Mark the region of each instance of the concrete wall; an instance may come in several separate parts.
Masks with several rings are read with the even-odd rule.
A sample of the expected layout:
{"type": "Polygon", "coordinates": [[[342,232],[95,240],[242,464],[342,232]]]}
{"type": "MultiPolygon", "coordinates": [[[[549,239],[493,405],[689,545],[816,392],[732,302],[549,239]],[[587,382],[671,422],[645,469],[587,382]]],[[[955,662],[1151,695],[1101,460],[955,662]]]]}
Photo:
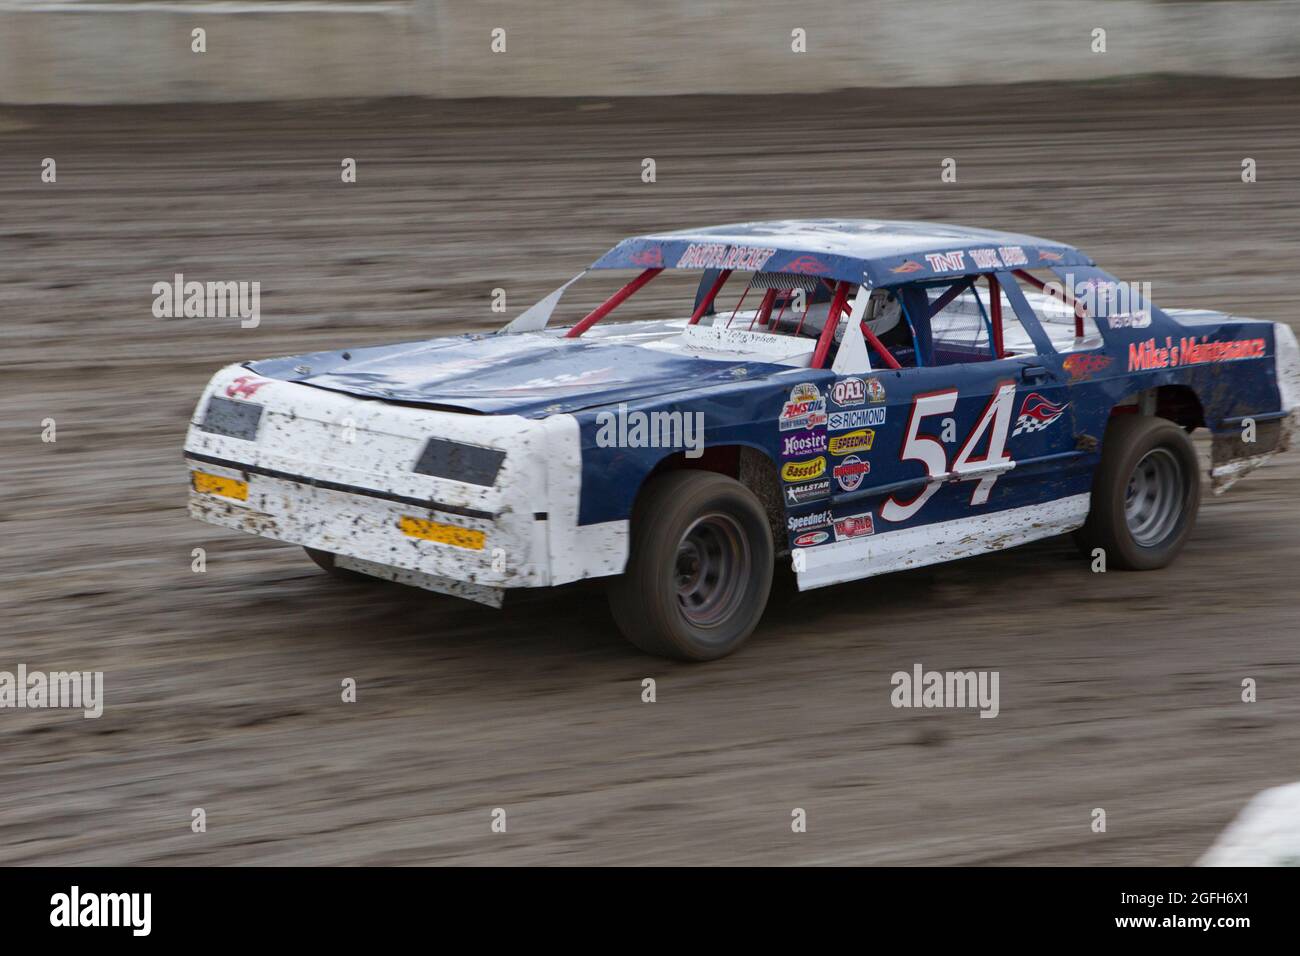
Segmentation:
{"type": "Polygon", "coordinates": [[[1173,2],[1166,0],[668,0],[420,0],[392,3],[49,3],[0,0],[0,103],[129,103],[392,96],[599,96],[701,93],[814,92],[847,87],[920,86],[1110,78],[1149,73],[1184,73],[1244,77],[1300,76],[1300,0],[1173,2]],[[191,53],[191,29],[207,30],[207,53],[191,53]],[[791,52],[791,30],[806,29],[808,53],[791,52]],[[490,52],[491,30],[506,29],[506,53],[490,52]],[[1106,53],[1092,52],[1094,28],[1106,29],[1106,53]]]}

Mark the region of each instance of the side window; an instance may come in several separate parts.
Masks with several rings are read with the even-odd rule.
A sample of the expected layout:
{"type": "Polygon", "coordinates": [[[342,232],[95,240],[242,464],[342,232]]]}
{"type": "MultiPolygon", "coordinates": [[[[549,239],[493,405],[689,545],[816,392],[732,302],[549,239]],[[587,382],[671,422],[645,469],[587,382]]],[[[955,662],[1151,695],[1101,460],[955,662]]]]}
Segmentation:
{"type": "Polygon", "coordinates": [[[960,289],[952,285],[926,288],[926,294],[929,305],[934,364],[943,365],[987,361],[993,359],[992,330],[987,287],[968,283],[960,289]]]}
{"type": "Polygon", "coordinates": [[[1035,352],[1034,346],[1018,321],[1012,304],[1005,292],[990,275],[968,276],[948,283],[928,285],[925,290],[930,315],[929,322],[933,345],[933,362],[937,365],[973,363],[1035,352]],[[996,302],[992,296],[997,289],[996,302]]]}
{"type": "MultiPolygon", "coordinates": [[[[1034,270],[1026,273],[1033,282],[1018,274],[1017,282],[1027,301],[1057,351],[1063,353],[1101,348],[1103,343],[1094,317],[1080,300],[1077,309],[1061,298],[1062,281],[1052,271],[1034,270]]],[[[1033,346],[1016,322],[1017,348],[1033,352],[1033,346]]],[[[1007,342],[1008,348],[1012,348],[1013,330],[1008,329],[1007,342]]]]}
{"type": "MultiPolygon", "coordinates": [[[[953,285],[932,286],[925,290],[930,304],[935,365],[990,361],[995,355],[997,342],[989,339],[1001,335],[1000,357],[1035,354],[1038,350],[1023,325],[1004,289],[999,288],[998,303],[992,302],[990,276],[976,276],[963,281],[971,283],[958,291],[953,285]],[[994,325],[999,314],[1002,318],[995,333],[994,325]]],[[[1075,307],[1060,296],[1060,283],[1052,273],[1017,273],[1012,277],[1057,352],[1064,353],[1100,348],[1103,344],[1094,318],[1080,302],[1077,317],[1075,307]]]]}

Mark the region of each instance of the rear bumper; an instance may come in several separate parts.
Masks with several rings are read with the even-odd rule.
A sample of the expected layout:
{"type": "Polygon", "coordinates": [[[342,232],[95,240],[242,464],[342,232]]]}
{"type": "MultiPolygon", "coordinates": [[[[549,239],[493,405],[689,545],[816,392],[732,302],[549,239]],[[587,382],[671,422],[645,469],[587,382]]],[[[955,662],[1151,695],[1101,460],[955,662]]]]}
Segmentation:
{"type": "Polygon", "coordinates": [[[215,375],[197,408],[184,447],[190,475],[189,512],[201,521],[336,554],[338,566],[498,606],[505,588],[547,586],[586,577],[620,573],[626,560],[627,522],[578,527],[577,516],[581,469],[578,424],[568,415],[535,420],[509,416],[478,416],[397,406],[275,380],[258,381],[254,394],[241,393],[235,380],[248,371],[234,366],[215,375]],[[501,468],[492,486],[415,473],[414,466],[430,437],[503,451],[501,468]],[[233,388],[235,397],[263,406],[255,440],[204,431],[205,408],[212,394],[226,395],[233,388]]]}
{"type": "Polygon", "coordinates": [[[1274,322],[1275,360],[1275,376],[1280,399],[1280,411],[1227,419],[1218,423],[1212,442],[1210,477],[1212,492],[1217,495],[1226,491],[1243,477],[1271,459],[1275,454],[1292,448],[1300,422],[1296,421],[1300,413],[1300,348],[1291,327],[1274,322]],[[1250,424],[1250,441],[1243,440],[1244,427],[1250,424]]]}

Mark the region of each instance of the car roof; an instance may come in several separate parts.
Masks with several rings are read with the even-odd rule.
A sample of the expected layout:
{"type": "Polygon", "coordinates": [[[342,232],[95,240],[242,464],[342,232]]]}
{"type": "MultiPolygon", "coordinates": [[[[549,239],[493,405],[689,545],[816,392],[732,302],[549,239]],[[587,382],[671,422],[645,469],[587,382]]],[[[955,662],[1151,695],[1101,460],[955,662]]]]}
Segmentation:
{"type": "Polygon", "coordinates": [[[1025,234],[947,224],[913,221],[823,219],[803,219],[748,222],[634,236],[623,241],[591,265],[595,269],[630,268],[734,268],[748,271],[789,272],[860,282],[865,274],[875,286],[894,285],[919,279],[948,277],[1001,269],[1054,267],[1060,265],[1093,265],[1093,260],[1068,244],[1025,234]]]}

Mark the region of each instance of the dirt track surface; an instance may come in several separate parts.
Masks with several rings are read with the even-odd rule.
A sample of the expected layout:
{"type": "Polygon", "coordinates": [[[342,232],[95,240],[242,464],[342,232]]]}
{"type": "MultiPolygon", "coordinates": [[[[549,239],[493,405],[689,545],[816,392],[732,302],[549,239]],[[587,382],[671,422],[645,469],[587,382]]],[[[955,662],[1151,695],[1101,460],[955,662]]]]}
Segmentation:
{"type": "Polygon", "coordinates": [[[1295,590],[1298,456],[1292,454],[1204,505],[1196,534],[1177,565],[1159,573],[1093,575],[1064,538],[965,562],[801,595],[773,609],[758,636],[737,657],[698,667],[644,658],[616,635],[598,585],[521,597],[499,612],[392,585],[340,585],[317,570],[298,549],[199,524],[187,517],[181,447],[189,411],[211,371],[236,360],[495,326],[489,290],[505,286],[514,312],[629,232],[787,215],[927,218],[1042,233],[1078,244],[1120,277],[1150,281],[1164,306],[1203,305],[1291,322],[1300,215],[1300,87],[1294,84],[1151,85],[898,92],[793,99],[356,105],[320,107],[0,112],[0,278],[3,499],[0,503],[0,668],[104,670],[107,706],[99,721],[68,712],[0,710],[0,863],[528,863],[1192,863],[1252,793],[1296,779],[1300,716],[1295,590]],[[1001,672],[1001,715],[891,709],[889,675],[919,662],[934,670],[991,669],[1001,672]],[[152,284],[174,275],[262,282],[262,324],[152,318],[152,284]],[[358,183],[339,183],[341,158],[358,158],[358,183]],[[958,184],[939,183],[943,158],[958,159],[958,184]],[[1239,702],[1242,678],[1258,680],[1259,703],[1239,702]],[[45,156],[57,159],[57,186],[38,180],[45,156]],[[791,808],[808,810],[808,833],[791,833],[791,808]],[[658,680],[658,703],[641,703],[642,678],[658,680]],[[508,833],[489,832],[494,807],[507,809],[508,833]],[[1258,161],[1258,183],[1240,182],[1242,158],[1258,161]],[[641,183],[641,158],[656,158],[658,182],[641,183]],[[1089,831],[1094,807],[1108,812],[1108,833],[1089,831]],[[345,677],[359,683],[357,704],[339,701],[345,677]],[[207,573],[190,571],[194,547],[207,549],[207,573]],[[194,807],[206,809],[208,832],[190,832],[194,807]],[[57,443],[39,440],[44,418],[57,420],[57,443]]]}

